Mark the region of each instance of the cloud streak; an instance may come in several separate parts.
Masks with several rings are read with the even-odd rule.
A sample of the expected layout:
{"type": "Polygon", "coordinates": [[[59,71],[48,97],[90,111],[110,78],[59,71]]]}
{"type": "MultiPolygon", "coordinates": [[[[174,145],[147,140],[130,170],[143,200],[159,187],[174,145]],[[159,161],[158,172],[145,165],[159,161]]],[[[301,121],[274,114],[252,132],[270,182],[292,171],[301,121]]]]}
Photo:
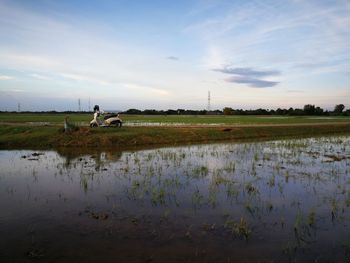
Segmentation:
{"type": "Polygon", "coordinates": [[[88,74],[81,74],[63,73],[58,74],[63,78],[64,78],[75,81],[82,82],[88,82],[99,85],[108,85],[113,84],[107,80],[99,79],[89,76],[88,74]]]}
{"type": "Polygon", "coordinates": [[[214,44],[224,53],[224,57],[229,57],[245,66],[246,61],[259,66],[266,63],[282,69],[290,75],[294,72],[305,74],[304,68],[298,68],[294,65],[312,65],[308,74],[312,71],[317,73],[321,67],[323,72],[330,73],[342,71],[344,67],[349,68],[349,60],[341,60],[345,57],[349,58],[349,44],[350,35],[347,29],[350,25],[350,18],[348,14],[350,10],[350,5],[345,1],[340,0],[332,2],[322,1],[300,1],[290,0],[290,1],[262,3],[258,1],[246,1],[240,6],[230,3],[225,10],[201,20],[196,21],[188,26],[185,31],[189,34],[199,36],[203,42],[210,46],[214,44]],[[324,67],[322,62],[328,62],[340,65],[336,68],[324,67]]]}
{"type": "Polygon", "coordinates": [[[50,80],[52,79],[48,77],[41,74],[33,73],[28,75],[31,77],[39,80],[50,80]]]}
{"type": "Polygon", "coordinates": [[[239,68],[223,67],[225,68],[218,69],[214,69],[214,71],[222,72],[223,73],[227,74],[231,74],[249,77],[263,77],[280,75],[280,72],[276,70],[255,70],[251,68],[239,68]]]}
{"type": "Polygon", "coordinates": [[[179,60],[179,57],[173,56],[168,56],[167,59],[170,60],[176,61],[179,60]]]}
{"type": "Polygon", "coordinates": [[[230,82],[241,84],[248,84],[248,86],[255,88],[264,88],[276,86],[279,82],[259,79],[243,76],[234,76],[232,77],[226,78],[225,81],[230,82]]]}
{"type": "Polygon", "coordinates": [[[0,75],[0,80],[9,80],[13,79],[13,77],[5,75],[0,75]]]}
{"type": "Polygon", "coordinates": [[[258,70],[251,68],[235,68],[226,66],[222,68],[213,69],[213,71],[221,72],[222,73],[232,75],[234,75],[224,80],[228,82],[242,84],[246,84],[251,87],[256,88],[261,88],[274,87],[280,83],[276,81],[265,80],[261,78],[277,76],[281,74],[280,71],[274,70],[258,70]]]}

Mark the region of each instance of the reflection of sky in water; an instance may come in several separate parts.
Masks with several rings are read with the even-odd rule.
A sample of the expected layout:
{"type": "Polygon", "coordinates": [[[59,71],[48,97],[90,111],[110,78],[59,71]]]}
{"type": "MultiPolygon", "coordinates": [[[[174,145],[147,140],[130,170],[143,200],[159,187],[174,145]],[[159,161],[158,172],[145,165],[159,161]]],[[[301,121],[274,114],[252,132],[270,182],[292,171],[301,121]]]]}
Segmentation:
{"type": "Polygon", "coordinates": [[[282,237],[293,240],[293,227],[297,213],[302,213],[305,223],[310,213],[314,212],[319,229],[317,234],[322,237],[332,230],[339,230],[337,238],[343,240],[349,231],[346,225],[349,221],[350,187],[350,138],[346,137],[332,138],[306,139],[256,143],[220,144],[181,147],[119,153],[110,151],[86,154],[72,151],[46,151],[41,155],[36,156],[33,151],[0,151],[0,228],[10,228],[19,224],[54,224],[58,222],[69,230],[69,220],[76,221],[78,216],[88,210],[109,213],[110,220],[125,217],[148,217],[149,223],[157,225],[157,220],[166,216],[169,221],[184,229],[190,225],[198,231],[203,223],[216,224],[223,227],[227,218],[237,221],[242,217],[246,219],[254,230],[253,236],[269,236],[272,243],[282,237]],[[276,224],[280,225],[282,221],[286,228],[271,232],[276,224]]]}

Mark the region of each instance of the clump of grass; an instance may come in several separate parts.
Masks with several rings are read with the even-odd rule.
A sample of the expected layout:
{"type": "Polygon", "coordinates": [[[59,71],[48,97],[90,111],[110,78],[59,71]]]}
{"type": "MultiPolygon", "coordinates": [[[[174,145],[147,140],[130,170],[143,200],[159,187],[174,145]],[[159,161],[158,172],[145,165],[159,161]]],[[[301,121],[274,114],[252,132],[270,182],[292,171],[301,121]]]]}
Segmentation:
{"type": "Polygon", "coordinates": [[[295,255],[297,251],[298,245],[293,242],[287,242],[287,243],[283,248],[283,250],[282,248],[284,254],[288,256],[289,260],[289,262],[294,262],[295,260],[295,255]]]}
{"type": "Polygon", "coordinates": [[[253,160],[251,170],[251,174],[252,176],[256,176],[257,175],[255,163],[253,160]]]}
{"type": "Polygon", "coordinates": [[[72,124],[69,120],[69,116],[66,116],[64,119],[64,127],[63,131],[66,133],[70,133],[74,131],[78,131],[79,129],[79,127],[73,123],[72,124]]]}
{"type": "Polygon", "coordinates": [[[215,206],[216,208],[217,200],[217,192],[212,190],[212,191],[209,192],[208,203],[209,204],[214,208],[215,206]]]}
{"type": "Polygon", "coordinates": [[[192,195],[192,200],[193,204],[198,205],[200,205],[201,204],[204,197],[203,196],[200,192],[198,188],[192,195]]]}
{"type": "Polygon", "coordinates": [[[275,185],[275,175],[273,174],[270,178],[268,184],[270,187],[274,187],[275,185]]]}
{"type": "Polygon", "coordinates": [[[343,244],[344,249],[345,247],[346,253],[346,254],[350,254],[350,240],[345,241],[343,244]]]}
{"type": "Polygon", "coordinates": [[[217,186],[218,186],[222,184],[226,185],[227,184],[231,181],[227,179],[220,175],[217,175],[213,177],[213,183],[217,186]]]}
{"type": "Polygon", "coordinates": [[[246,210],[254,217],[255,213],[258,212],[258,208],[257,206],[253,206],[250,202],[247,202],[245,205],[246,210]]]}
{"type": "Polygon", "coordinates": [[[311,211],[308,216],[308,224],[310,227],[314,227],[316,224],[316,213],[313,211],[311,211]]]}
{"type": "Polygon", "coordinates": [[[201,167],[197,167],[193,169],[193,177],[196,178],[204,177],[208,175],[209,171],[209,169],[205,166],[199,166],[201,167]]]}
{"type": "Polygon", "coordinates": [[[332,199],[331,204],[331,211],[332,221],[333,221],[337,218],[338,212],[338,205],[336,200],[334,199],[332,199]]]}
{"type": "Polygon", "coordinates": [[[254,160],[256,163],[259,159],[259,157],[258,153],[255,153],[254,156],[254,160]]]}
{"type": "Polygon", "coordinates": [[[228,197],[237,197],[239,193],[237,189],[234,184],[236,183],[234,182],[229,182],[227,185],[227,187],[226,192],[228,197]]]}
{"type": "Polygon", "coordinates": [[[245,188],[249,195],[253,194],[257,194],[259,192],[257,188],[254,186],[253,185],[253,184],[249,182],[249,184],[248,182],[245,186],[245,188]]]}
{"type": "Polygon", "coordinates": [[[158,189],[154,188],[152,191],[152,196],[151,200],[152,204],[156,205],[159,204],[164,204],[165,202],[165,196],[166,194],[164,189],[162,188],[158,189]]]}
{"type": "Polygon", "coordinates": [[[229,163],[224,169],[227,173],[231,173],[233,174],[235,172],[236,166],[235,162],[229,162],[229,163]]]}
{"type": "Polygon", "coordinates": [[[247,221],[242,217],[239,222],[235,222],[231,220],[227,220],[224,225],[224,227],[229,229],[233,232],[232,233],[236,235],[240,238],[247,240],[250,238],[252,231],[247,221]]]}

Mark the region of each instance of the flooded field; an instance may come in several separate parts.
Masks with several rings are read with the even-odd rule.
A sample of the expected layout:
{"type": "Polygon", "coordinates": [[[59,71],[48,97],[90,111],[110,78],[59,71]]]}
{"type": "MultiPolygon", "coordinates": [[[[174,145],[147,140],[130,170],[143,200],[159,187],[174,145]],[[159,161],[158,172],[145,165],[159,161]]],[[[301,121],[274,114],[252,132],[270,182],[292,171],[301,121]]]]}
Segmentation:
{"type": "Polygon", "coordinates": [[[0,262],[264,262],[349,262],[350,248],[350,137],[325,137],[320,138],[251,143],[233,143],[167,148],[130,152],[105,151],[86,154],[75,151],[0,151],[0,262]]]}

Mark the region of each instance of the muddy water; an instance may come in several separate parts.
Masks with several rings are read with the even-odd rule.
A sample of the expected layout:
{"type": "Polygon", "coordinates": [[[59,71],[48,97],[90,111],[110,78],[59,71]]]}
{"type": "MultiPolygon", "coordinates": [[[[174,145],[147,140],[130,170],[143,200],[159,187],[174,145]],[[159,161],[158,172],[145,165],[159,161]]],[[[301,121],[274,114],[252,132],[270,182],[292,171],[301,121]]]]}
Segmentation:
{"type": "Polygon", "coordinates": [[[349,262],[350,248],[350,137],[332,137],[324,138],[236,144],[218,144],[128,152],[107,151],[90,153],[43,151],[0,151],[0,262],[211,262],[349,262]]]}

